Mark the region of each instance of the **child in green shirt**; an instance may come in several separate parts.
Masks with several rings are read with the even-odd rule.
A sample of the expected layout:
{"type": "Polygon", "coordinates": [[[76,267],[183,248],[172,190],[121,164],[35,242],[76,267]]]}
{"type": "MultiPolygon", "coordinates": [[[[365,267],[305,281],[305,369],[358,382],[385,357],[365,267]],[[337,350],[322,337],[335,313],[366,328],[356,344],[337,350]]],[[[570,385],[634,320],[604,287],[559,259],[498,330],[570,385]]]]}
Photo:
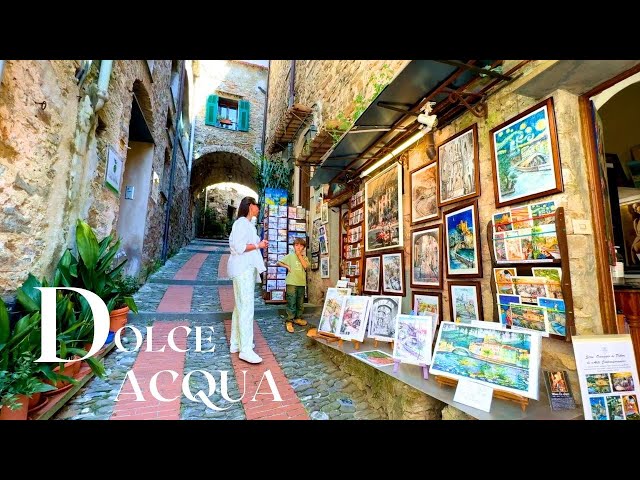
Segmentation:
{"type": "Polygon", "coordinates": [[[290,333],[294,333],[293,323],[304,326],[308,323],[301,318],[303,313],[304,296],[306,284],[306,271],[310,265],[308,258],[303,253],[306,246],[306,241],[302,238],[296,238],[294,241],[294,252],[287,255],[276,264],[281,267],[287,268],[286,285],[287,313],[286,330],[290,333]]]}

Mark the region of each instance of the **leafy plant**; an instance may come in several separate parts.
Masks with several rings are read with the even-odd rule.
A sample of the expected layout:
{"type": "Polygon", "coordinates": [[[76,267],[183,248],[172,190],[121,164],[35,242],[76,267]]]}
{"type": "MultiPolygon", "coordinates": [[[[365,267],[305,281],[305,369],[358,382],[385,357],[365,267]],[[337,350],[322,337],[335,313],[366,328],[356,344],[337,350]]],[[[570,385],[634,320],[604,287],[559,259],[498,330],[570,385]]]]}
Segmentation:
{"type": "Polygon", "coordinates": [[[371,103],[375,100],[385,87],[389,84],[393,77],[393,72],[388,64],[384,64],[379,71],[372,74],[369,78],[365,87],[373,84],[373,92],[371,96],[367,98],[362,93],[358,93],[354,98],[353,103],[354,108],[350,115],[340,112],[337,115],[335,120],[327,122],[334,127],[328,131],[336,145],[344,133],[352,126],[371,103]]]}
{"type": "Polygon", "coordinates": [[[258,202],[260,205],[264,205],[265,192],[266,188],[283,189],[290,193],[291,188],[291,183],[293,170],[293,166],[286,160],[282,158],[271,159],[265,155],[260,155],[254,163],[255,167],[254,176],[258,190],[259,197],[258,202]]]}

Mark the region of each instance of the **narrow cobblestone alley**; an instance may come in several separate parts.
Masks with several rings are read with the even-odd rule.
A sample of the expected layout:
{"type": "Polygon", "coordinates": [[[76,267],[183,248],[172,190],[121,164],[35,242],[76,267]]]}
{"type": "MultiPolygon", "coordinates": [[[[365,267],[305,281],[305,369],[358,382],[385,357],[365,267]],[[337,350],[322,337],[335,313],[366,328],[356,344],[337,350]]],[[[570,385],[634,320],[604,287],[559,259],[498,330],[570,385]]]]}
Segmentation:
{"type": "MultiPolygon", "coordinates": [[[[107,375],[105,379],[93,378],[57,414],[53,419],[180,419],[185,420],[204,419],[385,419],[384,413],[372,408],[366,401],[365,395],[351,381],[351,377],[337,368],[306,333],[309,327],[295,327],[295,334],[287,334],[278,312],[280,306],[264,304],[257,284],[255,292],[256,303],[254,336],[257,352],[265,361],[255,366],[239,360],[238,355],[230,353],[228,339],[234,302],[232,282],[227,277],[228,246],[226,242],[195,240],[174,256],[140,288],[135,297],[140,313],[128,322],[145,334],[146,327],[153,326],[153,352],[147,351],[147,338],[136,352],[124,352],[114,348],[104,359],[107,375]],[[194,395],[200,390],[209,391],[208,381],[202,371],[209,372],[215,379],[216,387],[209,399],[219,410],[212,409],[199,401],[190,400],[181,389],[183,378],[188,374],[187,385],[194,395]],[[179,374],[174,380],[168,371],[157,376],[158,393],[171,401],[161,402],[151,395],[149,381],[160,370],[173,370],[179,374]],[[177,328],[173,337],[177,347],[190,350],[185,353],[177,352],[167,346],[163,352],[155,351],[166,345],[169,331],[180,326],[193,328],[189,336],[184,328],[177,328]],[[264,373],[271,372],[283,402],[274,402],[264,373]],[[145,401],[137,401],[131,381],[124,379],[132,369],[145,401]],[[196,326],[212,326],[215,333],[203,328],[202,352],[196,352],[196,326]],[[225,400],[222,394],[227,374],[228,397],[232,402],[225,400]],[[120,400],[114,402],[121,389],[120,400]]],[[[131,329],[127,329],[123,342],[124,348],[133,349],[135,337],[131,329]]],[[[319,313],[306,313],[304,317],[314,323],[319,313]]]]}

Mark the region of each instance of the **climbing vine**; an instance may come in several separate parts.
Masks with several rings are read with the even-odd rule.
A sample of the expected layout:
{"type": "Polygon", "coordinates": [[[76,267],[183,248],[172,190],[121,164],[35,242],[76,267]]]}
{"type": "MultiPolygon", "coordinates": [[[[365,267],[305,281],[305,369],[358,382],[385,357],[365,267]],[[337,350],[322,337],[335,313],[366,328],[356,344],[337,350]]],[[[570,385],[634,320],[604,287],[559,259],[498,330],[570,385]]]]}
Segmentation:
{"type": "Polygon", "coordinates": [[[390,82],[393,77],[393,72],[388,64],[384,64],[379,71],[372,74],[369,78],[365,87],[373,84],[374,90],[371,96],[367,98],[361,93],[357,94],[354,98],[354,111],[349,115],[345,115],[344,112],[339,112],[335,119],[331,123],[334,127],[328,131],[333,139],[335,145],[339,140],[344,132],[349,129],[366,109],[376,98],[380,93],[390,82]]]}
{"type": "Polygon", "coordinates": [[[265,155],[259,155],[254,163],[255,167],[254,176],[258,190],[259,199],[258,202],[262,205],[264,204],[265,190],[267,188],[283,189],[289,192],[289,196],[291,196],[292,167],[287,160],[280,158],[271,159],[265,155]]]}

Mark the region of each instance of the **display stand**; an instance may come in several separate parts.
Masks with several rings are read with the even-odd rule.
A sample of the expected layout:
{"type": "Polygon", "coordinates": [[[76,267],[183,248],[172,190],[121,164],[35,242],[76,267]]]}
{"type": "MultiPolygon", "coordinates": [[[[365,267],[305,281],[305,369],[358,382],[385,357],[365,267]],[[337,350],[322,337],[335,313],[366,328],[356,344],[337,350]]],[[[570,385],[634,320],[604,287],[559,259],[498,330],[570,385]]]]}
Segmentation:
{"type": "MultiPolygon", "coordinates": [[[[360,344],[361,342],[357,340],[350,339],[345,341],[350,341],[354,343],[354,348],[355,350],[359,350],[360,344]]],[[[338,346],[341,347],[342,347],[343,343],[345,340],[341,338],[339,338],[338,342],[338,346]]]]}
{"type": "MultiPolygon", "coordinates": [[[[393,340],[389,342],[388,342],[391,349],[392,351],[394,347],[394,342],[393,340]]],[[[374,339],[374,347],[378,347],[378,339],[374,339]]]]}
{"type": "MultiPolygon", "coordinates": [[[[317,338],[321,338],[330,343],[338,341],[341,342],[343,341],[339,337],[329,333],[318,331],[317,332],[315,336],[317,338]]],[[[341,345],[341,343],[338,344],[341,345]]]]}
{"type": "Polygon", "coordinates": [[[558,207],[555,212],[555,229],[560,255],[560,259],[546,259],[522,261],[497,261],[495,256],[494,243],[493,221],[489,221],[487,225],[487,238],[492,266],[490,283],[492,295],[494,318],[499,318],[498,313],[496,282],[493,269],[502,267],[509,268],[515,268],[518,275],[531,276],[533,268],[558,267],[562,269],[562,275],[560,281],[565,308],[566,324],[566,337],[550,334],[551,338],[565,339],[567,343],[571,341],[571,336],[576,334],[575,325],[570,266],[566,230],[566,222],[563,207],[558,207]]]}
{"type": "MultiPolygon", "coordinates": [[[[503,391],[494,389],[493,392],[493,398],[495,398],[512,401],[519,404],[523,412],[525,412],[530,400],[526,397],[508,392],[503,391]]],[[[459,380],[443,376],[437,375],[433,377],[439,384],[444,385],[456,387],[459,380]]]]}
{"type": "Polygon", "coordinates": [[[266,304],[286,304],[286,272],[281,271],[282,267],[277,267],[277,262],[291,251],[293,242],[296,236],[306,237],[306,210],[302,207],[291,207],[287,205],[277,205],[275,209],[270,210],[269,205],[265,205],[264,220],[264,233],[263,237],[269,241],[268,247],[262,251],[267,268],[267,272],[263,276],[263,299],[266,304]],[[270,288],[274,284],[269,282],[275,282],[277,288],[270,288]],[[275,279],[273,273],[274,268],[276,272],[275,279]]]}

